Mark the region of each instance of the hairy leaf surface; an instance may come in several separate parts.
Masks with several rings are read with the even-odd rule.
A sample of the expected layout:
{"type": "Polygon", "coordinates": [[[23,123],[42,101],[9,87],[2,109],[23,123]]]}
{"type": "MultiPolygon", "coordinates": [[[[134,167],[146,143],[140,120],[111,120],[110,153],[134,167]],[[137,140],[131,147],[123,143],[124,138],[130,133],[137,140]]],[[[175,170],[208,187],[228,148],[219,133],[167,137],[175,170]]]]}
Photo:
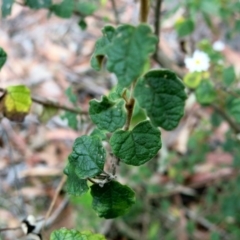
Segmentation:
{"type": "Polygon", "coordinates": [[[135,89],[135,95],[139,103],[142,108],[146,109],[147,113],[151,120],[154,125],[159,126],[167,130],[171,130],[175,128],[178,124],[180,120],[184,113],[184,109],[186,94],[184,90],[184,86],[180,79],[176,75],[176,74],[168,70],[152,70],[143,76],[138,82],[135,89]]]}
{"type": "Polygon", "coordinates": [[[125,214],[128,210],[135,202],[135,195],[132,189],[125,185],[123,185],[116,181],[112,181],[108,183],[107,183],[102,187],[97,184],[92,185],[91,188],[91,194],[93,198],[93,204],[92,202],[93,209],[98,213],[99,217],[103,217],[107,219],[114,218],[125,214]]]}
{"type": "Polygon", "coordinates": [[[157,153],[161,147],[161,143],[160,132],[158,128],[152,126],[149,121],[145,121],[138,124],[134,129],[130,131],[126,131],[120,130],[115,132],[112,136],[110,140],[110,144],[112,148],[114,154],[119,158],[125,163],[131,165],[138,166],[143,164],[152,159],[157,153]]]}

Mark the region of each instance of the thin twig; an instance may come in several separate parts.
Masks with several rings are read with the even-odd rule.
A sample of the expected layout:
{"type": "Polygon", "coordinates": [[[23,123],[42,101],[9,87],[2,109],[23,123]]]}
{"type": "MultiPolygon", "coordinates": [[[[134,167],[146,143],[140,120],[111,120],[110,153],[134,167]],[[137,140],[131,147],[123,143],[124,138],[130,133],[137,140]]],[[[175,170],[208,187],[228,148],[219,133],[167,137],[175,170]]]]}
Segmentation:
{"type": "Polygon", "coordinates": [[[149,1],[147,0],[140,0],[140,14],[139,18],[141,19],[139,19],[141,23],[143,23],[147,22],[149,9],[149,1]]]}
{"type": "Polygon", "coordinates": [[[154,27],[154,32],[158,39],[158,41],[156,45],[156,50],[154,54],[155,57],[157,57],[158,47],[160,39],[160,34],[161,18],[161,13],[162,1],[164,0],[157,0],[155,8],[154,27]]]}
{"type": "Polygon", "coordinates": [[[112,5],[114,13],[115,19],[117,25],[120,24],[120,20],[118,12],[116,5],[116,4],[115,0],[111,0],[112,5]]]}

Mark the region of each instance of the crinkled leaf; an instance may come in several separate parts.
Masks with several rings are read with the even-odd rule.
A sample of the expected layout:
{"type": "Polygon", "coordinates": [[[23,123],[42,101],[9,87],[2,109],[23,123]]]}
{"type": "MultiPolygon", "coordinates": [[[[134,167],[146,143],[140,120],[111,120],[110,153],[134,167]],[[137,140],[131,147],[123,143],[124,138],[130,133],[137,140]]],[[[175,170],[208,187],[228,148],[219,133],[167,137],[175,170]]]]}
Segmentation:
{"type": "Polygon", "coordinates": [[[45,123],[49,121],[54,115],[56,115],[59,109],[55,107],[51,106],[45,106],[43,109],[43,110],[39,118],[41,122],[45,123]]]}
{"type": "Polygon", "coordinates": [[[232,66],[229,67],[224,69],[223,74],[223,81],[226,86],[230,86],[234,81],[236,77],[234,67],[232,66]]]}
{"type": "Polygon", "coordinates": [[[199,103],[204,104],[209,104],[213,102],[216,98],[216,92],[214,88],[214,85],[208,80],[203,80],[200,84],[196,90],[196,97],[199,103]]]}
{"type": "Polygon", "coordinates": [[[190,19],[181,19],[177,21],[175,25],[175,28],[179,36],[179,37],[183,37],[190,34],[194,31],[195,25],[194,27],[194,22],[190,19]]]}
{"type": "Polygon", "coordinates": [[[142,24],[136,27],[134,26],[125,24],[120,26],[116,29],[116,33],[110,45],[106,50],[107,57],[108,59],[107,63],[107,67],[109,71],[115,73],[118,79],[119,83],[122,87],[127,87],[142,74],[144,70],[144,66],[150,55],[154,53],[157,41],[157,37],[152,33],[151,29],[148,25],[142,24]]]}
{"type": "Polygon", "coordinates": [[[102,62],[106,54],[106,50],[109,46],[110,42],[111,42],[113,37],[115,33],[115,31],[114,27],[110,26],[105,26],[102,30],[103,36],[99,39],[96,41],[94,52],[91,58],[91,67],[98,71],[101,69],[102,62]]]}
{"type": "Polygon", "coordinates": [[[11,120],[20,121],[22,121],[29,111],[32,103],[30,89],[23,85],[20,85],[16,86],[11,86],[6,89],[7,91],[3,99],[3,112],[5,116],[11,120]]]}
{"type": "Polygon", "coordinates": [[[176,75],[176,74],[168,70],[152,70],[142,77],[138,82],[135,89],[135,95],[139,103],[142,108],[146,109],[148,115],[153,123],[154,124],[163,128],[167,130],[170,130],[176,127],[184,113],[184,109],[186,94],[184,90],[184,86],[180,79],[176,75]]]}
{"type": "Polygon", "coordinates": [[[60,228],[62,229],[56,230],[51,233],[50,240],[106,240],[104,236],[100,234],[95,234],[89,231],[86,231],[80,232],[76,230],[72,229],[71,230],[64,228],[60,228]]]}
{"type": "Polygon", "coordinates": [[[70,164],[68,164],[64,170],[64,172],[68,177],[67,176],[66,189],[68,194],[75,196],[80,196],[88,191],[89,188],[87,184],[87,180],[83,179],[80,179],[76,174],[72,165],[70,164]]]}
{"type": "Polygon", "coordinates": [[[77,116],[78,114],[73,112],[67,111],[65,111],[64,115],[61,116],[62,119],[67,119],[68,123],[68,126],[75,130],[77,130],[78,125],[78,121],[77,116]]]}
{"type": "MultiPolygon", "coordinates": [[[[12,6],[14,2],[14,0],[2,0],[1,10],[2,14],[3,19],[4,18],[9,15],[11,14],[12,6]]],[[[1,67],[1,62],[0,64],[0,69],[1,67]]],[[[0,50],[1,52],[1,47],[0,50]]]]}
{"type": "Polygon", "coordinates": [[[228,107],[228,111],[230,114],[230,115],[234,117],[234,119],[238,122],[236,123],[240,123],[240,99],[234,98],[236,99],[234,99],[230,102],[228,107]]]}
{"type": "Polygon", "coordinates": [[[33,9],[48,8],[51,6],[52,2],[51,0],[26,0],[25,3],[28,6],[33,9]]]}
{"type": "Polygon", "coordinates": [[[103,96],[101,101],[100,102],[94,99],[90,101],[90,106],[89,113],[92,120],[97,126],[99,129],[106,130],[110,132],[113,132],[122,127],[123,127],[126,121],[127,115],[125,108],[124,109],[125,104],[124,100],[121,100],[117,102],[113,102],[109,100],[106,96],[103,96]]]}
{"type": "Polygon", "coordinates": [[[183,80],[186,86],[190,88],[195,89],[200,84],[202,77],[202,73],[200,72],[191,72],[193,73],[189,73],[184,76],[183,80]]]}
{"type": "Polygon", "coordinates": [[[74,0],[63,0],[61,3],[52,5],[50,9],[53,12],[58,16],[62,18],[70,18],[74,9],[74,0]]]}
{"type": "Polygon", "coordinates": [[[93,198],[92,208],[93,206],[93,208],[97,213],[99,217],[103,217],[107,219],[114,218],[125,214],[128,210],[135,202],[135,195],[132,189],[125,185],[121,185],[119,182],[115,181],[110,181],[112,182],[107,183],[102,187],[97,184],[92,185],[91,188],[91,194],[93,198]]]}
{"type": "Polygon", "coordinates": [[[143,164],[152,159],[157,153],[161,147],[161,138],[159,129],[151,125],[150,121],[145,121],[140,123],[136,126],[130,131],[125,131],[121,130],[114,132],[110,140],[110,143],[113,153],[125,163],[131,165],[138,166],[143,164]]]}
{"type": "Polygon", "coordinates": [[[0,71],[2,67],[5,63],[7,59],[7,55],[5,51],[0,47],[0,71]]]}
{"type": "Polygon", "coordinates": [[[101,130],[100,130],[97,128],[95,128],[91,133],[90,135],[92,136],[96,136],[100,138],[102,140],[106,140],[107,138],[106,139],[106,135],[105,131],[101,130]]]}
{"type": "Polygon", "coordinates": [[[93,177],[101,173],[103,170],[104,165],[106,156],[106,152],[102,145],[101,139],[95,136],[81,136],[75,140],[72,153],[69,156],[69,163],[74,166],[75,170],[75,172],[81,179],[85,179],[89,177],[93,177]]]}

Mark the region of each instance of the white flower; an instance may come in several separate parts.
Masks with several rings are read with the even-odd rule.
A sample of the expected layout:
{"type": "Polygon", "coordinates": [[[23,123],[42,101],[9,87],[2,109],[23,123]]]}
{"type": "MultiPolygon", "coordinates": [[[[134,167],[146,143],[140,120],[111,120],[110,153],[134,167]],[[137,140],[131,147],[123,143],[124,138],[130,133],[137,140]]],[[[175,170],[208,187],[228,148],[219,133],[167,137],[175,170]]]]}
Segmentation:
{"type": "Polygon", "coordinates": [[[218,40],[219,41],[215,41],[213,44],[213,46],[212,46],[215,51],[223,51],[225,47],[225,45],[222,41],[218,40]]]}
{"type": "Polygon", "coordinates": [[[193,52],[193,57],[186,57],[184,61],[187,69],[191,72],[198,72],[207,71],[210,65],[210,59],[208,55],[204,52],[197,50],[195,50],[194,54],[193,52]]]}

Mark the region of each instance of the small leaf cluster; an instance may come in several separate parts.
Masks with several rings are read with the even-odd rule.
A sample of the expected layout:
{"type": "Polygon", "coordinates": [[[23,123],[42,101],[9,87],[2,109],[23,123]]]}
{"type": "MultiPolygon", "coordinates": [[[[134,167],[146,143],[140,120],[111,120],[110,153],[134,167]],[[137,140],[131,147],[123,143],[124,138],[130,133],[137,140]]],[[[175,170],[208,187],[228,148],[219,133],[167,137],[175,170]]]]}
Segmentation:
{"type": "Polygon", "coordinates": [[[115,74],[118,80],[117,85],[106,95],[99,100],[94,99],[90,101],[89,115],[96,127],[90,135],[83,135],[75,140],[72,151],[68,158],[68,163],[64,171],[67,176],[67,192],[72,195],[79,196],[87,192],[91,182],[92,207],[97,213],[99,217],[114,218],[125,214],[135,201],[135,194],[131,188],[116,181],[116,165],[122,163],[129,165],[138,166],[145,164],[157,154],[162,145],[160,127],[166,130],[171,130],[176,127],[184,113],[184,107],[186,96],[183,84],[176,74],[166,69],[149,70],[145,67],[149,64],[150,57],[154,52],[158,41],[151,29],[146,23],[135,26],[124,24],[115,28],[111,26],[105,26],[102,31],[103,35],[96,43],[94,52],[91,59],[91,66],[98,71],[105,67],[110,72],[115,74]],[[110,155],[115,161],[113,168],[107,171],[105,166],[110,155]],[[138,118],[132,123],[133,115],[140,112],[144,112],[143,117],[138,118]]]}

